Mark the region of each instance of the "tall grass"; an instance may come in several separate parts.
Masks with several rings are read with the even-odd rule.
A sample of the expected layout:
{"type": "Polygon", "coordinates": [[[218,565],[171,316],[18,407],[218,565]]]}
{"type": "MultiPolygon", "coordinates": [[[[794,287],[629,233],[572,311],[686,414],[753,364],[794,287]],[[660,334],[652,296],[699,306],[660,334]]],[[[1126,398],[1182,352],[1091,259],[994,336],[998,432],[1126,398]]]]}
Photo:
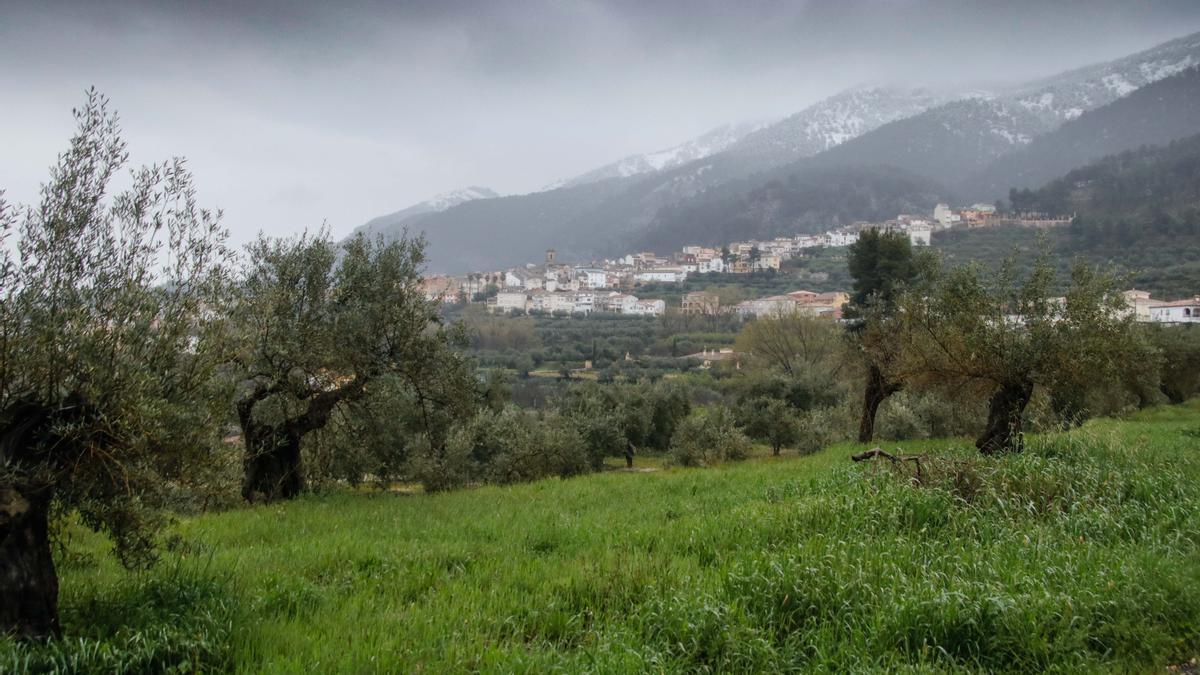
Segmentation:
{"type": "Polygon", "coordinates": [[[335,494],[186,520],[176,528],[177,542],[160,568],[134,577],[116,569],[91,538],[75,545],[87,561],[63,566],[63,606],[70,639],[47,648],[0,647],[0,671],[89,671],[238,670],[247,672],[522,671],[1080,671],[1152,670],[1196,656],[1200,630],[1200,407],[1193,405],[1146,411],[1124,421],[1098,420],[1070,433],[1033,437],[1023,456],[983,460],[962,440],[905,443],[906,452],[929,452],[920,486],[907,473],[849,463],[852,446],[833,447],[816,456],[637,474],[615,473],[435,495],[335,494]]]}

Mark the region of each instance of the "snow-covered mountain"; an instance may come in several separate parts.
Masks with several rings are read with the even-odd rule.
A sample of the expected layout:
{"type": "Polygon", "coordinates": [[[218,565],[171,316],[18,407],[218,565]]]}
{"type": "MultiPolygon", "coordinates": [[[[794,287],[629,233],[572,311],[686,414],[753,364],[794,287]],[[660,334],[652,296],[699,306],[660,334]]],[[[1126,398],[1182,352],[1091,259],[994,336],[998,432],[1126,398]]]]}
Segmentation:
{"type": "Polygon", "coordinates": [[[764,167],[788,162],[817,154],[886,124],[915,115],[963,95],[931,90],[876,86],[867,86],[848,90],[820,101],[778,122],[747,135],[730,148],[729,154],[754,161],[764,167]]]}
{"type": "Polygon", "coordinates": [[[497,198],[502,196],[489,188],[476,186],[467,187],[439,194],[427,200],[417,203],[395,212],[375,218],[354,230],[353,235],[362,232],[375,232],[401,225],[419,216],[443,211],[472,200],[497,198]]]}
{"type": "Polygon", "coordinates": [[[672,147],[654,152],[632,155],[569,179],[559,181],[548,186],[544,190],[575,186],[612,178],[624,178],[668,170],[724,151],[749,134],[765,127],[768,123],[746,123],[720,125],[698,137],[672,147]]]}
{"type": "Polygon", "coordinates": [[[1054,126],[1077,117],[1085,111],[1103,106],[1142,87],[1200,64],[1200,33],[1195,33],[1117,60],[1085,67],[1033,82],[1005,94],[1004,98],[1038,116],[1044,123],[1054,126]]]}
{"type": "Polygon", "coordinates": [[[1139,88],[1200,63],[1200,34],[1193,34],[1120,59],[1075,70],[992,93],[979,93],[967,100],[954,100],[875,129],[813,158],[818,165],[833,166],[890,164],[911,170],[949,186],[957,186],[966,177],[1084,113],[1109,104],[1139,88]]]}
{"type": "Polygon", "coordinates": [[[1200,133],[1200,68],[1194,67],[1144,86],[1104,106],[1085,112],[1048,133],[1038,136],[1026,145],[1000,157],[975,175],[963,180],[961,193],[973,200],[990,200],[1006,196],[1010,188],[1036,188],[1079,167],[1095,162],[1102,158],[1149,145],[1164,146],[1174,141],[1200,133]]]}
{"type": "MultiPolygon", "coordinates": [[[[370,228],[410,219],[409,227],[425,231],[430,244],[431,268],[445,270],[481,269],[536,260],[547,247],[582,258],[624,250],[633,241],[654,241],[656,246],[688,242],[688,227],[668,228],[670,236],[655,236],[655,231],[670,224],[657,221],[663,208],[698,212],[721,207],[722,200],[738,200],[772,181],[787,185],[792,174],[807,176],[813,185],[832,185],[825,174],[884,187],[907,184],[913,176],[938,182],[951,193],[994,161],[1085,113],[1110,103],[1135,89],[1200,63],[1200,33],[1123,58],[1012,87],[983,91],[951,91],[873,86],[854,88],[819,102],[787,118],[757,129],[742,125],[721,128],[685,144],[659,152],[633,156],[531,194],[465,202],[439,212],[428,209],[415,216],[410,209],[371,221],[370,228]],[[902,180],[885,180],[860,169],[889,166],[909,175],[902,180]],[[495,237],[497,230],[513,236],[495,237]]],[[[927,181],[917,190],[928,197],[927,181]]]]}

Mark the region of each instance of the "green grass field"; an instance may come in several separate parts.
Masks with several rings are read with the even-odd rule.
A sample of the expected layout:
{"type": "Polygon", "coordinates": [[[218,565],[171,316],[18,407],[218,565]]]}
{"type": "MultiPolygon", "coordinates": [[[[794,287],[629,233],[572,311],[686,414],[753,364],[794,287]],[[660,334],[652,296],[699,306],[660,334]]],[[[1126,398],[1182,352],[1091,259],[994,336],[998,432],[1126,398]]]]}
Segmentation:
{"type": "Polygon", "coordinates": [[[670,671],[1161,671],[1200,653],[1200,404],[1146,411],[1123,421],[1098,420],[1070,433],[1033,437],[1024,455],[982,461],[964,440],[904,443],[907,452],[929,452],[920,487],[905,473],[848,461],[856,446],[837,446],[812,457],[763,458],[718,468],[608,474],[435,495],[342,493],[184,520],[173,527],[161,564],[147,573],[122,572],[93,534],[76,533],[61,560],[63,614],[71,638],[51,648],[0,647],[0,672],[35,670],[156,672],[167,668],[253,672],[670,671]]]}

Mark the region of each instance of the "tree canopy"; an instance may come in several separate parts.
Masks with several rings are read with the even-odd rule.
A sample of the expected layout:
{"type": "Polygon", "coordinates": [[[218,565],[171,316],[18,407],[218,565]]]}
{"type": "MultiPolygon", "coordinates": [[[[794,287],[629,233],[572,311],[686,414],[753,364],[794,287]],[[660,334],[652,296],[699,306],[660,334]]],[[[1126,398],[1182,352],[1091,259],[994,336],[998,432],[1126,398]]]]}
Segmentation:
{"type": "Polygon", "coordinates": [[[975,443],[984,454],[1020,449],[1023,413],[1036,387],[1078,387],[1120,379],[1123,370],[1139,363],[1151,366],[1135,356],[1145,354],[1113,276],[1081,263],[1074,266],[1065,295],[1053,295],[1058,283],[1047,253],[1043,253],[1029,274],[1021,276],[1013,259],[990,275],[974,264],[947,269],[933,263],[922,282],[902,295],[893,321],[883,328],[888,334],[867,342],[890,353],[889,376],[910,382],[973,387],[990,395],[988,425],[975,443]]]}
{"type": "Polygon", "coordinates": [[[42,187],[40,205],[18,209],[0,201],[0,231],[5,239],[16,233],[15,247],[0,245],[0,563],[0,630],[30,637],[58,633],[57,582],[48,540],[49,514],[76,511],[84,523],[111,536],[121,560],[131,566],[148,560],[157,511],[172,480],[185,478],[188,464],[210,450],[219,427],[209,385],[214,367],[221,361],[220,328],[211,311],[223,304],[228,280],[228,258],[218,214],[199,207],[190,174],[180,159],[133,170],[128,190],[109,196],[110,182],[129,159],[117,119],[102,96],[90,90],[85,105],[74,112],[78,129],[42,187]]]}
{"type": "Polygon", "coordinates": [[[238,361],[242,390],[236,405],[246,448],[243,496],[250,501],[257,495],[269,500],[296,496],[305,484],[301,456],[303,438],[325,427],[336,410],[345,414],[364,413],[363,406],[380,400],[367,392],[386,377],[390,390],[412,409],[410,433],[423,436],[433,449],[443,447],[451,421],[471,411],[475,383],[459,350],[465,339],[460,329],[443,325],[434,303],[425,299],[418,286],[424,241],[405,237],[388,242],[357,236],[338,249],[324,231],[288,239],[261,238],[249,248],[248,265],[241,283],[241,298],[234,315],[243,331],[238,361]]]}

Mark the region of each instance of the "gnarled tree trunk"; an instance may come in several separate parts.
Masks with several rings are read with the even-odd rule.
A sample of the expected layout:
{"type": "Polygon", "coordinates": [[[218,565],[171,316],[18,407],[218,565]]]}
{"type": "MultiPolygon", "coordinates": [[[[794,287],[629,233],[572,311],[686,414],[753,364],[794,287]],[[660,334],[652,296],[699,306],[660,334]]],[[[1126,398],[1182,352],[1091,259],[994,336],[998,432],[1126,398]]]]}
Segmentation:
{"type": "Polygon", "coordinates": [[[0,486],[0,631],[22,639],[45,639],[58,636],[60,632],[58,609],[58,581],[50,547],[48,519],[51,492],[48,487],[0,486]]]}
{"type": "MultiPolygon", "coordinates": [[[[48,458],[41,455],[43,448],[59,447],[64,450],[63,439],[50,436],[55,415],[49,407],[35,402],[17,402],[5,410],[0,427],[0,458],[8,467],[8,480],[0,485],[0,632],[22,639],[46,639],[58,636],[61,631],[58,610],[58,581],[51,550],[49,531],[49,513],[54,490],[52,484],[33,477],[48,458]]],[[[72,419],[78,418],[86,408],[74,400],[68,413],[72,419]]]]}
{"type": "Polygon", "coordinates": [[[301,438],[286,426],[279,428],[252,422],[243,426],[245,443],[244,474],[242,497],[252,503],[257,495],[266,501],[295,498],[304,489],[304,479],[301,461],[301,438]]]}
{"type": "Polygon", "coordinates": [[[875,422],[878,409],[884,400],[901,389],[901,384],[887,381],[882,372],[877,366],[871,364],[868,369],[858,440],[861,444],[869,442],[873,439],[875,422]]]}
{"type": "Polygon", "coordinates": [[[976,441],[977,448],[984,454],[995,454],[1005,452],[1020,452],[1023,448],[1022,424],[1024,411],[1032,396],[1034,385],[1030,380],[1018,380],[1004,383],[990,397],[987,425],[983,433],[976,441]]]}
{"type": "Polygon", "coordinates": [[[366,381],[356,378],[339,387],[319,392],[310,397],[306,411],[301,415],[273,424],[257,421],[254,416],[254,405],[272,395],[283,390],[282,386],[261,384],[247,397],[238,402],[238,414],[245,444],[244,473],[242,497],[252,503],[258,495],[267,502],[282,499],[291,499],[299,495],[305,484],[301,460],[301,442],[305,435],[326,425],[335,407],[341,402],[361,395],[366,381]]]}

